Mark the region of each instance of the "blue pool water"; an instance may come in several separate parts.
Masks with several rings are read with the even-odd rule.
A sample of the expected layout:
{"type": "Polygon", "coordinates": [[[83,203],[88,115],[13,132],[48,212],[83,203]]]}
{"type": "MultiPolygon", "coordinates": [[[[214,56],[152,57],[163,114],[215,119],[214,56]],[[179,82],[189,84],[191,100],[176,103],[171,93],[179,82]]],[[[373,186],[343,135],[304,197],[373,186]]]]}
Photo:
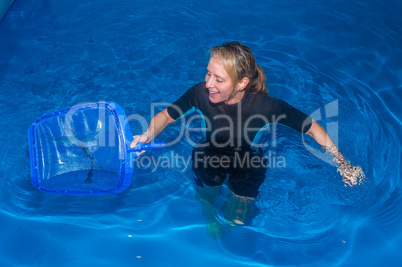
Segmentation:
{"type": "MultiPolygon", "coordinates": [[[[396,0],[338,1],[194,1],[154,0],[150,1],[106,0],[89,1],[59,0],[16,0],[0,24],[0,107],[2,113],[0,143],[0,257],[2,266],[311,266],[401,266],[402,228],[401,167],[402,29],[402,3],[396,0]],[[85,102],[113,101],[121,105],[128,115],[137,114],[149,119],[152,113],[151,103],[172,102],[190,86],[204,79],[209,47],[233,40],[241,41],[252,49],[259,64],[265,69],[271,95],[282,99],[307,113],[319,112],[322,123],[337,141],[343,153],[354,165],[360,165],[367,176],[364,183],[354,187],[345,187],[334,167],[319,159],[306,150],[298,134],[280,125],[275,152],[286,158],[286,168],[271,168],[256,203],[258,210],[246,227],[227,226],[219,211],[224,237],[215,241],[207,233],[201,206],[195,197],[191,171],[180,167],[164,168],[151,163],[146,167],[138,168],[131,187],[122,193],[102,196],[72,196],[47,194],[37,190],[31,185],[27,135],[29,125],[43,114],[85,102]],[[332,103],[337,105],[336,114],[326,114],[325,106],[332,103]]],[[[165,150],[149,152],[154,158],[173,154],[188,159],[192,146],[184,139],[165,150]]],[[[171,141],[182,129],[177,122],[157,138],[161,141],[171,141]]],[[[228,191],[225,187],[215,206],[221,206],[228,191]]],[[[137,122],[131,121],[133,134],[141,131],[137,122]]],[[[271,140],[269,131],[262,137],[271,140]]],[[[191,136],[195,140],[200,137],[195,133],[191,136]]],[[[312,140],[305,141],[314,148],[312,140]]]]}

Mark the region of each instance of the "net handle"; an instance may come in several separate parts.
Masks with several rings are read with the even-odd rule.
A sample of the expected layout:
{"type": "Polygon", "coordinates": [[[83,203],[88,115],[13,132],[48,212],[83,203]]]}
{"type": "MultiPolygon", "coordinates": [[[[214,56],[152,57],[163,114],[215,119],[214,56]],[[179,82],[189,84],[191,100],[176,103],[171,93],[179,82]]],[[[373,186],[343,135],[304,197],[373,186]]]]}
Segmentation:
{"type": "Polygon", "coordinates": [[[157,142],[153,143],[137,143],[136,147],[132,149],[130,149],[126,150],[130,153],[131,152],[138,152],[144,150],[160,149],[165,148],[165,143],[163,142],[157,142]]]}

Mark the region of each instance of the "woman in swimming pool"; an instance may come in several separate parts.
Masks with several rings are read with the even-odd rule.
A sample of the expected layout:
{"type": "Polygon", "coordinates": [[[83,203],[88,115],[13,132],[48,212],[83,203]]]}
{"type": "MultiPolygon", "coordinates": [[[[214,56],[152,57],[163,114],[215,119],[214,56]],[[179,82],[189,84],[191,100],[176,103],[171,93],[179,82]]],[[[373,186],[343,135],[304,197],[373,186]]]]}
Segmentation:
{"type": "Polygon", "coordinates": [[[231,225],[242,225],[250,214],[254,201],[258,194],[258,190],[265,178],[265,172],[267,168],[266,159],[253,141],[259,130],[270,123],[280,123],[310,136],[332,155],[338,165],[342,165],[341,174],[344,182],[350,185],[355,185],[361,169],[356,171],[344,158],[323,128],[307,115],[291,106],[285,102],[267,95],[265,72],[257,65],[250,49],[239,42],[231,42],[220,46],[212,48],[205,81],[195,85],[169,107],[159,113],[151,120],[148,130],[143,134],[134,136],[131,148],[135,147],[138,142],[150,142],[170,124],[193,108],[197,109],[203,114],[205,122],[205,140],[199,143],[193,151],[193,169],[197,186],[197,196],[205,209],[209,233],[216,237],[221,234],[216,217],[216,212],[213,206],[213,201],[223,183],[228,175],[228,184],[231,194],[223,207],[225,218],[231,225]]]}

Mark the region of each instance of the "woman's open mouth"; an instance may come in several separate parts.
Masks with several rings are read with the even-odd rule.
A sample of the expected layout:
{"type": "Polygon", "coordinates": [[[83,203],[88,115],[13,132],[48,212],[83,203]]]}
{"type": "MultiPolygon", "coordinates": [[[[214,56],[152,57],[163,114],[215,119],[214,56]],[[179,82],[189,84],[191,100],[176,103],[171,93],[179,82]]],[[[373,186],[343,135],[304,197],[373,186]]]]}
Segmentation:
{"type": "Polygon", "coordinates": [[[210,91],[209,89],[209,95],[212,97],[214,97],[218,95],[220,93],[217,91],[210,91]]]}

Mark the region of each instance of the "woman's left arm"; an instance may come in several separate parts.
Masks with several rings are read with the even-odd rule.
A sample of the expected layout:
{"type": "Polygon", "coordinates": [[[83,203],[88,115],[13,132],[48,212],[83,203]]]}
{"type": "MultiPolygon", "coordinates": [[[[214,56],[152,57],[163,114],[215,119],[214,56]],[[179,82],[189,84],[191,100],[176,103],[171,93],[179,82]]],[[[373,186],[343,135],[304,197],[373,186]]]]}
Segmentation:
{"type": "Polygon", "coordinates": [[[317,143],[321,145],[321,146],[324,150],[329,151],[326,149],[334,147],[336,148],[336,146],[330,138],[326,131],[325,131],[323,127],[313,120],[312,119],[312,124],[310,128],[306,133],[308,135],[312,137],[317,143]]]}
{"type": "Polygon", "coordinates": [[[357,184],[359,178],[359,182],[364,178],[364,174],[361,167],[353,167],[344,157],[340,151],[337,147],[333,142],[323,127],[313,120],[312,124],[310,129],[305,133],[310,136],[326,151],[330,153],[337,165],[338,170],[340,173],[344,182],[352,186],[357,184]]]}

